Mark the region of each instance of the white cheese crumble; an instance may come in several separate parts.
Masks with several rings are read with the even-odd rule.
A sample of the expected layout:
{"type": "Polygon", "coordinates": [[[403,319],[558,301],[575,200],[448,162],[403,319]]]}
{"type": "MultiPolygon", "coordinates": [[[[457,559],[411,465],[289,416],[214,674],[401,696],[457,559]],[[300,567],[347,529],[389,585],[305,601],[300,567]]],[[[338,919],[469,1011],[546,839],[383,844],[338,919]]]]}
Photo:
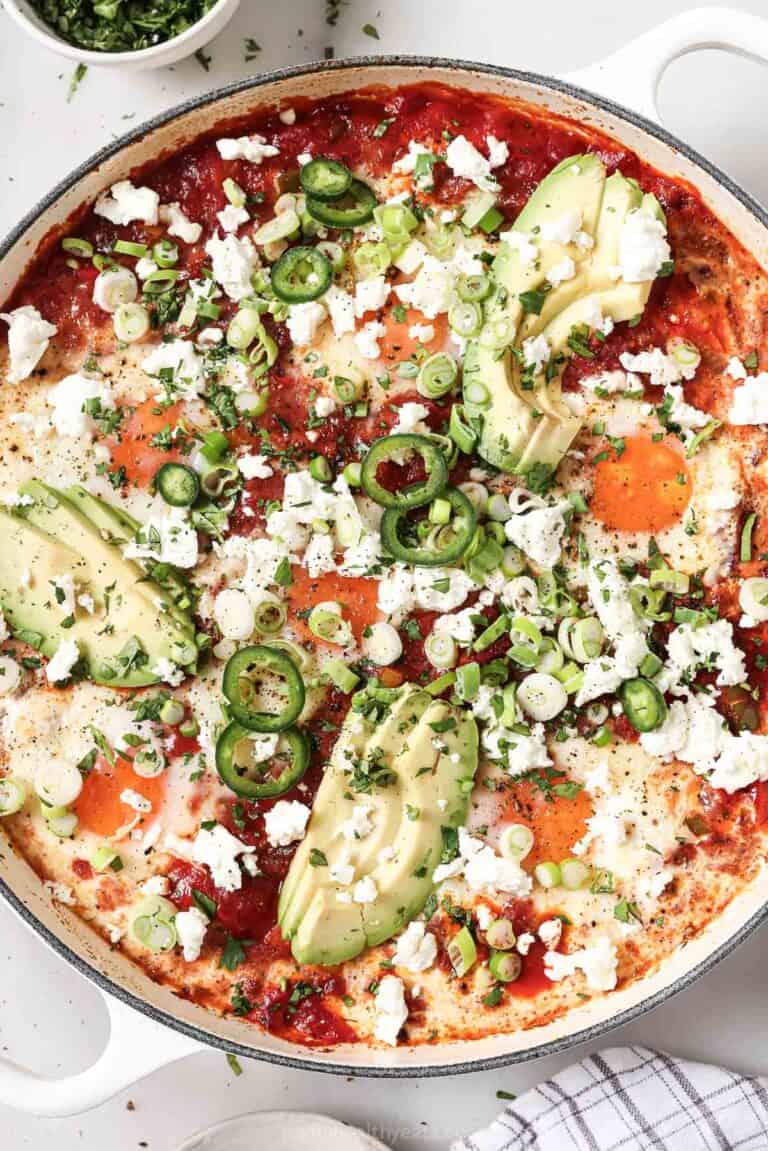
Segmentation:
{"type": "Polygon", "coordinates": [[[250,163],[258,165],[265,159],[279,155],[279,148],[273,145],[268,144],[265,138],[257,133],[252,136],[243,136],[236,138],[224,138],[217,140],[216,147],[222,159],[227,160],[243,159],[250,163]]]}
{"type": "Polygon", "coordinates": [[[483,190],[495,192],[498,188],[498,183],[491,173],[492,164],[490,159],[483,156],[474,145],[469,142],[464,135],[460,135],[451,140],[446,150],[446,163],[455,176],[470,181],[483,190]]]}
{"type": "Polygon", "coordinates": [[[500,232],[500,240],[508,245],[510,249],[518,254],[520,264],[525,267],[535,263],[539,256],[539,247],[524,233],[513,230],[500,232]]]}
{"type": "Polygon", "coordinates": [[[380,275],[366,280],[359,280],[355,286],[355,313],[358,318],[362,318],[367,312],[376,312],[383,308],[390,294],[391,286],[384,276],[380,275]]]}
{"type": "MultiPolygon", "coordinates": [[[[204,383],[203,362],[191,341],[180,339],[175,339],[159,343],[142,362],[142,368],[145,374],[158,378],[161,372],[172,371],[172,382],[168,390],[188,398],[197,395],[204,383]]],[[[157,394],[158,398],[164,398],[166,389],[166,384],[157,394]]]]}
{"type": "Polygon", "coordinates": [[[429,149],[420,143],[412,140],[408,144],[408,150],[401,158],[392,164],[392,172],[399,174],[411,174],[414,170],[417,160],[420,155],[434,155],[429,149]]]}
{"type": "Polygon", "coordinates": [[[273,469],[267,461],[267,457],[262,454],[254,453],[240,456],[237,461],[238,469],[245,480],[256,479],[265,479],[270,477],[274,474],[273,469]]]}
{"type": "Polygon", "coordinates": [[[287,321],[287,327],[293,343],[301,348],[312,344],[327,315],[324,305],[318,301],[310,301],[303,303],[290,305],[287,321]]]}
{"type": "Polygon", "coordinates": [[[200,828],[191,846],[192,861],[208,866],[215,886],[224,891],[238,890],[242,885],[242,876],[238,861],[239,856],[251,854],[255,851],[255,847],[244,844],[219,823],[213,829],[200,828]]]}
{"type": "Polygon", "coordinates": [[[229,298],[237,301],[253,293],[252,278],[259,264],[256,250],[248,237],[240,239],[229,233],[223,238],[216,236],[209,239],[206,245],[206,254],[212,258],[214,280],[222,287],[229,298]]]}
{"type": "Polygon", "coordinates": [[[372,876],[366,876],[356,882],[352,892],[352,898],[355,903],[362,904],[374,903],[378,895],[378,887],[372,876]]]}
{"type": "Polygon", "coordinates": [[[69,639],[60,641],[56,651],[46,666],[45,672],[48,683],[58,683],[67,680],[81,656],[76,641],[69,639]]]}
{"type": "Polygon", "coordinates": [[[339,338],[345,334],[355,331],[355,301],[349,293],[332,284],[323,297],[323,301],[328,311],[335,336],[339,338]]]}
{"type": "Polygon", "coordinates": [[[48,348],[50,340],[57,332],[56,326],[44,320],[37,308],[25,304],[9,313],[0,313],[0,317],[8,326],[8,341],[10,360],[10,368],[7,379],[9,383],[16,383],[28,378],[48,348]]]}
{"type": "Polygon", "coordinates": [[[137,221],[156,226],[159,218],[159,194],[148,187],[137,188],[128,179],[113,184],[110,189],[99,196],[94,207],[94,213],[105,218],[115,225],[125,225],[137,221]]]}
{"type": "Polygon", "coordinates": [[[196,907],[190,907],[188,910],[177,912],[175,919],[175,925],[179,943],[182,947],[184,961],[193,962],[199,958],[208,925],[208,918],[196,907]]]}
{"type": "Polygon", "coordinates": [[[350,842],[366,838],[373,831],[373,825],[370,816],[374,806],[367,804],[354,804],[351,817],[342,822],[340,831],[343,837],[350,842]]]}
{"type": "Polygon", "coordinates": [[[130,788],[126,788],[120,794],[120,801],[127,806],[138,813],[147,814],[152,811],[152,803],[141,794],[130,788]]]}
{"type": "Polygon", "coordinates": [[[587,986],[592,990],[607,991],[615,988],[617,981],[617,954],[615,946],[607,936],[599,936],[592,946],[567,954],[551,951],[545,952],[545,975],[553,982],[560,981],[581,971],[585,975],[587,986]]]}
{"type": "Polygon", "coordinates": [[[422,434],[428,433],[429,430],[423,422],[429,414],[429,410],[424,404],[417,402],[406,402],[397,409],[398,417],[391,434],[407,434],[415,432],[422,434]]]}
{"type": "Polygon", "coordinates": [[[264,816],[265,828],[269,843],[273,846],[285,846],[303,839],[311,812],[309,807],[296,801],[279,800],[264,816]]]}
{"type": "Polygon", "coordinates": [[[462,876],[471,890],[490,894],[507,893],[523,898],[529,894],[532,888],[532,882],[517,860],[504,858],[496,854],[491,847],[472,835],[464,828],[458,828],[459,855],[449,863],[438,865],[433,874],[433,881],[437,884],[446,879],[462,876]]]}
{"type": "Polygon", "coordinates": [[[666,238],[666,224],[652,212],[641,208],[628,213],[622,225],[619,240],[619,253],[618,276],[628,283],[646,282],[655,279],[664,264],[670,260],[671,250],[666,238]]]}
{"type": "Polygon", "coordinates": [[[67,906],[74,906],[76,901],[72,888],[58,882],[47,880],[43,885],[55,901],[67,906]]]}
{"type": "Polygon", "coordinates": [[[743,362],[737,356],[732,356],[726,365],[725,374],[735,381],[739,381],[746,380],[748,375],[747,370],[743,362]]]}
{"type": "Polygon", "coordinates": [[[405,1001],[404,984],[398,976],[386,975],[379,982],[375,999],[375,1016],[374,1035],[377,1040],[392,1046],[396,1046],[399,1032],[407,1020],[409,1012],[405,1001]]]}
{"type": "Polygon", "coordinates": [[[236,233],[242,225],[246,223],[250,220],[250,216],[247,210],[243,207],[232,204],[227,204],[224,209],[220,210],[217,214],[217,218],[220,228],[226,233],[236,233]]]}
{"type": "Polygon", "coordinates": [[[734,389],[731,406],[728,417],[729,421],[732,425],[741,426],[768,424],[768,372],[762,372],[757,375],[745,378],[742,385],[734,389]]]}
{"type": "Polygon", "coordinates": [[[154,559],[161,563],[166,563],[188,570],[196,565],[198,558],[198,538],[196,530],[188,518],[188,509],[163,507],[156,501],[153,511],[139,530],[134,540],[128,542],[123,549],[125,557],[131,559],[154,559]]]}
{"type": "Polygon", "coordinates": [[[86,403],[97,401],[102,410],[114,409],[114,399],[109,386],[103,379],[90,377],[76,373],[60,380],[48,393],[47,400],[52,407],[51,422],[58,435],[78,439],[94,436],[95,424],[85,408],[86,403]]]}
{"type": "Polygon", "coordinates": [[[180,239],[186,243],[192,244],[198,241],[202,233],[202,225],[189,219],[177,201],[166,205],[162,205],[159,210],[159,218],[166,226],[169,234],[180,239]]]}
{"type": "Polygon", "coordinates": [[[542,497],[531,494],[521,489],[515,489],[509,494],[508,501],[512,514],[505,524],[505,533],[510,542],[516,545],[531,559],[549,570],[558,562],[566,526],[565,516],[571,507],[567,501],[558,501],[552,504],[542,497]]]}
{"type": "Polygon", "coordinates": [[[559,944],[562,934],[563,924],[561,920],[557,919],[549,919],[540,924],[538,931],[539,938],[544,944],[547,950],[555,950],[559,944]]]}
{"type": "Polygon", "coordinates": [[[402,303],[419,311],[428,319],[433,320],[441,313],[447,311],[450,305],[453,285],[453,271],[450,265],[444,263],[430,255],[426,255],[413,282],[395,285],[395,292],[402,303]]]}
{"type": "Polygon", "coordinates": [[[543,240],[564,245],[573,243],[581,228],[582,218],[579,209],[569,209],[554,219],[544,221],[541,226],[540,235],[543,240]]]}
{"type": "Polygon", "coordinates": [[[523,357],[526,367],[532,368],[534,375],[538,375],[549,361],[551,353],[551,348],[548,340],[545,335],[541,334],[535,337],[524,339],[522,347],[523,357]]]}
{"type": "Polygon", "coordinates": [[[392,961],[396,967],[402,967],[411,972],[417,974],[428,970],[434,963],[437,956],[437,942],[434,935],[426,931],[424,923],[418,920],[413,920],[408,926],[404,933],[397,938],[395,951],[392,957],[392,961]]]}
{"type": "Polygon", "coordinates": [[[213,615],[221,633],[224,638],[239,641],[243,641],[249,638],[254,629],[254,612],[249,597],[242,591],[233,587],[226,587],[215,597],[213,615]]]}
{"type": "Polygon", "coordinates": [[[386,327],[382,322],[372,321],[365,324],[354,336],[354,341],[358,351],[364,359],[377,360],[380,356],[380,346],[378,341],[386,335],[386,327]]]}
{"type": "Polygon", "coordinates": [[[571,257],[567,256],[547,270],[547,280],[554,288],[558,285],[574,278],[576,274],[576,266],[574,261],[571,257]]]}

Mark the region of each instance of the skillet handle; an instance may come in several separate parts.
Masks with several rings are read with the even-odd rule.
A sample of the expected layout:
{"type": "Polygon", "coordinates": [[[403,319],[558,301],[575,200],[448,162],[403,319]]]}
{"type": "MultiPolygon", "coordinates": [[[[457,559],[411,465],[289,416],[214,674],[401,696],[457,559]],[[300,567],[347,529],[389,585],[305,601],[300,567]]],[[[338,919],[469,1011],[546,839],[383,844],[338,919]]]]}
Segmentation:
{"type": "Polygon", "coordinates": [[[103,995],[110,1019],[110,1033],[106,1047],[96,1062],[84,1071],[66,1078],[56,1079],[40,1075],[5,1059],[0,1059],[0,1103],[22,1111],[42,1116],[61,1117],[81,1113],[99,1105],[160,1067],[203,1049],[201,1045],[149,1019],[111,996],[103,995]]]}
{"type": "Polygon", "coordinates": [[[706,7],[685,12],[643,34],[601,61],[560,77],[565,81],[614,100],[656,123],[662,123],[657,104],[658,85],[670,62],[688,53],[702,49],[716,48],[768,62],[768,21],[742,11],[721,7],[706,7]]]}

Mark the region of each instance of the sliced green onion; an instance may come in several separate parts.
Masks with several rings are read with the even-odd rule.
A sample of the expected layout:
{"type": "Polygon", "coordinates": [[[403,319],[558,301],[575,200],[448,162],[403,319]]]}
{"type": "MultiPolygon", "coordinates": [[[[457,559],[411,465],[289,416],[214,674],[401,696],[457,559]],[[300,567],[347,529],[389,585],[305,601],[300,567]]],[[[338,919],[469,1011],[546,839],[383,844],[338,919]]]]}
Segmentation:
{"type": "Polygon", "coordinates": [[[179,725],[178,729],[180,734],[185,737],[193,738],[199,734],[200,728],[198,721],[193,715],[182,721],[179,725]]]}
{"type": "Polygon", "coordinates": [[[742,528],[740,542],[740,562],[745,563],[750,562],[752,557],[752,537],[757,519],[757,513],[753,512],[748,515],[742,528]]]}
{"type": "Polygon", "coordinates": [[[455,671],[448,671],[425,686],[424,690],[429,694],[433,696],[439,696],[450,687],[454,686],[456,679],[456,675],[455,671]]]}
{"type": "Polygon", "coordinates": [[[673,570],[666,566],[652,569],[649,576],[649,586],[654,589],[661,589],[674,595],[681,596],[688,594],[690,586],[690,579],[687,574],[673,570]]]}
{"type": "Polygon", "coordinates": [[[67,237],[62,239],[61,244],[62,250],[84,258],[91,259],[94,255],[94,247],[92,243],[83,239],[75,237],[67,237]]]}
{"type": "Polygon", "coordinates": [[[245,351],[264,330],[259,312],[249,307],[242,307],[232,318],[227,328],[226,337],[227,344],[236,350],[245,351]]]}
{"type": "Polygon", "coordinates": [[[658,622],[666,621],[671,618],[671,613],[665,608],[666,592],[661,589],[652,590],[649,586],[641,584],[632,584],[629,589],[630,604],[637,615],[643,618],[658,622]]]}
{"type": "Polygon", "coordinates": [[[114,243],[113,252],[130,256],[140,259],[148,257],[149,249],[145,244],[119,239],[114,243]]]}
{"type": "Polygon", "coordinates": [[[347,483],[351,487],[361,487],[361,464],[358,462],[351,462],[344,467],[342,474],[347,483]]]}
{"type": "Polygon", "coordinates": [[[363,279],[370,279],[384,274],[390,266],[391,260],[391,251],[387,244],[380,242],[366,242],[359,246],[353,253],[352,260],[359,277],[363,279]]]}
{"type": "MultiPolygon", "coordinates": [[[[269,368],[273,366],[279,354],[279,349],[277,344],[262,325],[260,329],[256,334],[257,343],[250,349],[248,357],[250,364],[256,378],[263,376],[269,368]]],[[[266,410],[266,398],[265,396],[263,410],[266,410]]],[[[263,414],[262,412],[256,414],[263,414]]]]}
{"type": "Polygon", "coordinates": [[[459,488],[471,503],[476,512],[482,513],[487,505],[488,497],[488,490],[483,484],[476,481],[466,481],[459,485],[459,488]]]}
{"type": "Polygon", "coordinates": [[[492,282],[490,277],[483,273],[478,274],[463,274],[457,279],[456,290],[460,300],[473,303],[483,301],[490,295],[492,288],[492,282]]]}
{"type": "Polygon", "coordinates": [[[463,405],[459,404],[453,404],[449,420],[449,435],[460,451],[466,454],[471,454],[477,441],[477,434],[470,424],[463,405]]]}
{"type": "Polygon", "coordinates": [[[316,605],[312,608],[307,621],[310,630],[312,634],[328,642],[345,646],[351,642],[352,634],[350,624],[342,617],[342,605],[334,601],[330,601],[316,605]]]}
{"type": "Polygon", "coordinates": [[[468,339],[476,336],[480,333],[483,326],[483,312],[482,307],[478,302],[464,301],[458,301],[451,306],[448,312],[448,320],[451,330],[464,339],[468,339]]]}
{"type": "Polygon", "coordinates": [[[448,394],[456,383],[458,372],[455,360],[446,353],[439,352],[432,355],[422,363],[419,373],[416,386],[419,393],[427,398],[436,399],[448,394]]]}
{"type": "Polygon", "coordinates": [[[52,808],[46,815],[46,821],[48,829],[56,836],[63,839],[71,838],[74,835],[79,823],[78,817],[75,813],[59,808],[52,808]]]}
{"type": "Polygon", "coordinates": [[[364,393],[364,380],[361,378],[356,378],[336,376],[333,382],[333,389],[335,397],[339,402],[345,405],[350,405],[361,399],[364,393]]]}
{"type": "Polygon", "coordinates": [[[514,545],[509,545],[504,548],[501,569],[504,575],[509,579],[514,578],[522,574],[526,569],[526,561],[523,552],[514,545]]]}
{"type": "Polygon", "coordinates": [[[561,669],[554,673],[555,678],[559,680],[569,695],[574,694],[579,691],[583,683],[584,677],[583,671],[579,665],[573,662],[567,662],[561,669]]]}
{"type": "Polygon", "coordinates": [[[506,826],[502,831],[499,842],[499,848],[502,855],[506,858],[521,861],[529,855],[534,845],[534,834],[527,825],[514,823],[506,826]]]}
{"type": "Polygon", "coordinates": [[[508,501],[505,496],[500,493],[494,493],[488,497],[485,510],[488,517],[495,522],[502,523],[511,518],[512,513],[508,501]]]}
{"type": "Polygon", "coordinates": [[[645,656],[640,664],[639,669],[641,676],[647,679],[651,679],[660,671],[663,666],[663,661],[654,653],[648,652],[645,656]]]}
{"type": "Polygon", "coordinates": [[[477,960],[477,950],[475,942],[469,928],[465,925],[449,941],[447,947],[447,953],[455,974],[459,977],[463,977],[474,965],[477,960]]]}
{"type": "Polygon", "coordinates": [[[701,355],[698,349],[690,342],[682,338],[672,338],[667,345],[667,352],[671,357],[680,367],[694,371],[697,369],[701,362],[701,355]]]}
{"type": "Polygon", "coordinates": [[[285,624],[287,616],[286,608],[282,602],[274,600],[263,600],[254,607],[254,628],[263,635],[270,635],[275,634],[281,630],[285,624]]]}
{"type": "Polygon", "coordinates": [[[473,647],[473,651],[480,652],[485,650],[507,633],[509,622],[508,617],[501,613],[477,638],[474,642],[473,647]]]}
{"type": "Polygon", "coordinates": [[[312,458],[310,462],[308,470],[312,478],[321,483],[329,483],[333,477],[331,468],[329,462],[324,456],[319,455],[312,458]]]}
{"type": "Polygon", "coordinates": [[[95,871],[102,872],[110,868],[116,871],[121,870],[123,865],[122,860],[119,854],[111,845],[105,844],[97,848],[91,857],[91,864],[95,871]]]}
{"type": "Polygon", "coordinates": [[[496,204],[496,195],[489,191],[479,191],[468,198],[461,221],[464,226],[470,229],[476,228],[483,218],[496,204]]]}
{"type": "Polygon", "coordinates": [[[590,867],[579,859],[571,858],[560,862],[561,881],[563,886],[570,890],[579,890],[588,886],[592,878],[592,873],[590,867]]]}
{"type": "Polygon", "coordinates": [[[529,619],[523,616],[517,616],[512,619],[509,630],[511,645],[508,655],[516,662],[524,667],[532,667],[536,664],[542,640],[542,634],[539,628],[529,619]]]}
{"type": "Polygon", "coordinates": [[[535,665],[535,671],[552,675],[561,670],[565,662],[565,656],[563,650],[555,640],[545,635],[542,640],[539,650],[537,663],[535,665]]]}
{"type": "Polygon", "coordinates": [[[479,690],[481,680],[480,671],[480,665],[476,662],[470,662],[457,668],[455,674],[455,685],[457,695],[464,701],[469,701],[475,698],[479,690]]]}
{"type": "Polygon", "coordinates": [[[439,669],[447,669],[455,666],[458,658],[458,650],[455,640],[447,634],[432,632],[424,642],[424,652],[427,659],[432,666],[439,669]]]}
{"type": "Polygon", "coordinates": [[[495,951],[508,951],[514,949],[516,942],[516,936],[512,921],[505,918],[500,918],[493,921],[488,927],[485,933],[488,945],[495,951]]]}
{"type": "Polygon", "coordinates": [[[260,246],[265,246],[289,238],[300,230],[300,219],[295,209],[289,209],[261,225],[253,234],[253,241],[260,246]]]}
{"type": "Polygon", "coordinates": [[[473,407],[482,409],[490,406],[490,394],[486,385],[479,381],[472,381],[469,383],[465,383],[463,394],[465,403],[472,405],[473,407]]]}
{"type": "Polygon", "coordinates": [[[171,268],[160,268],[149,275],[143,282],[143,291],[145,295],[159,295],[164,292],[178,280],[180,273],[178,270],[171,268]]]}
{"type": "Polygon", "coordinates": [[[490,318],[484,326],[480,334],[480,343],[484,346],[493,349],[503,348],[513,343],[516,332],[515,324],[511,317],[503,314],[490,318]]]}
{"type": "Polygon", "coordinates": [[[150,329],[150,318],[149,313],[145,307],[138,303],[132,302],[120,304],[113,314],[113,327],[117,339],[124,343],[131,343],[142,339],[150,329]]]}
{"type": "Polygon", "coordinates": [[[430,523],[444,525],[450,522],[452,514],[452,506],[449,501],[438,497],[432,503],[429,507],[428,520],[430,523]]]}
{"type": "Polygon", "coordinates": [[[334,272],[338,272],[344,269],[346,261],[346,254],[344,249],[339,243],[328,241],[321,241],[316,244],[317,248],[330,262],[334,272]]]}
{"type": "Polygon", "coordinates": [[[224,179],[222,186],[228,202],[234,206],[240,208],[244,207],[247,201],[247,195],[237,182],[228,177],[224,179]]]}
{"type": "Polygon", "coordinates": [[[757,622],[765,622],[768,618],[768,579],[757,577],[752,577],[744,580],[741,584],[739,594],[739,602],[741,610],[757,622]]]}
{"type": "Polygon", "coordinates": [[[176,908],[170,901],[155,895],[141,904],[131,925],[131,931],[135,939],[145,947],[154,952],[168,952],[176,945],[177,935],[175,924],[176,908]]]}
{"type": "Polygon", "coordinates": [[[354,691],[361,681],[360,677],[354,672],[340,659],[332,659],[323,665],[323,675],[327,677],[337,689],[345,694],[349,694],[354,691]]]}
{"type": "Polygon", "coordinates": [[[514,982],[519,978],[522,971],[522,958],[516,952],[508,951],[494,951],[489,958],[489,970],[492,976],[498,981],[504,983],[514,982]]]}
{"type": "Polygon", "coordinates": [[[574,658],[580,663],[586,663],[596,658],[601,654],[604,635],[603,628],[599,620],[594,616],[574,621],[569,633],[569,643],[574,658]]]}
{"type": "Polygon", "coordinates": [[[168,239],[163,239],[154,244],[152,251],[152,258],[159,268],[164,269],[170,268],[178,262],[179,256],[179,249],[177,245],[168,239]]]}
{"type": "Polygon", "coordinates": [[[178,700],[170,698],[164,701],[159,711],[159,717],[161,722],[169,726],[178,726],[184,717],[185,712],[184,705],[178,700]]]}
{"type": "Polygon", "coordinates": [[[566,689],[563,683],[553,675],[535,672],[523,678],[517,689],[517,701],[525,713],[537,722],[547,722],[564,710],[568,702],[566,689]]]}
{"type": "Polygon", "coordinates": [[[27,789],[23,780],[13,776],[5,776],[0,781],[0,816],[12,815],[21,810],[25,802],[27,794],[27,789]]]}
{"type": "Polygon", "coordinates": [[[547,861],[538,864],[534,869],[534,876],[539,885],[547,889],[562,885],[562,877],[560,868],[558,864],[551,861],[547,861]]]}
{"type": "Polygon", "coordinates": [[[610,745],[613,740],[612,732],[607,726],[602,725],[595,731],[591,742],[598,747],[605,747],[610,745]]]}

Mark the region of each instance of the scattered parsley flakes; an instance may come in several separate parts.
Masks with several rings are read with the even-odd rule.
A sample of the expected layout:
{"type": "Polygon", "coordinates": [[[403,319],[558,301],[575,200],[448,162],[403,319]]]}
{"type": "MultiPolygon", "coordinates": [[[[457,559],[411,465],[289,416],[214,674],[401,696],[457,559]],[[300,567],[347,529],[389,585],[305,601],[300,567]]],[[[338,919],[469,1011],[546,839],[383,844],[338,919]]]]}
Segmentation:
{"type": "Polygon", "coordinates": [[[252,37],[246,37],[244,40],[244,56],[245,62],[250,62],[255,59],[261,53],[261,45],[252,37]]]}
{"type": "Polygon", "coordinates": [[[362,30],[364,34],[376,40],[380,39],[379,33],[377,29],[373,24],[368,23],[362,26],[362,30]]]}
{"type": "Polygon", "coordinates": [[[226,1058],[230,1068],[235,1076],[238,1077],[243,1074],[243,1069],[239,1061],[235,1055],[227,1052],[226,1058]]]}
{"type": "Polygon", "coordinates": [[[67,95],[67,103],[71,102],[75,95],[88,70],[86,65],[79,63],[73,71],[70,82],[67,95]]]}
{"type": "Polygon", "coordinates": [[[203,49],[200,49],[194,53],[195,58],[204,70],[205,72],[209,72],[212,60],[212,56],[210,54],[206,54],[203,49]]]}

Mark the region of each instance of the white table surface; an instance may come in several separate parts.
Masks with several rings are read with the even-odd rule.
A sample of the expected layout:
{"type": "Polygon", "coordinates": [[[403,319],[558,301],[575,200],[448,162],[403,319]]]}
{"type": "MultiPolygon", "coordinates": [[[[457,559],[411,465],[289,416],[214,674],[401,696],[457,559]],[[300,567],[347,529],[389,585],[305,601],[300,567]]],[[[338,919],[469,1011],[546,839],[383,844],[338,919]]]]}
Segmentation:
{"type": "MultiPolygon", "coordinates": [[[[592,62],[668,16],[689,6],[682,0],[646,0],[643,5],[612,4],[604,0],[551,0],[547,6],[500,0],[349,0],[334,29],[325,24],[323,0],[244,0],[235,20],[209,49],[213,58],[209,74],[194,59],[160,72],[124,76],[106,71],[90,71],[70,103],[66,100],[72,65],[40,48],[0,14],[0,232],[6,231],[48,188],[98,147],[152,114],[221,83],[266,69],[319,59],[330,44],[338,57],[379,51],[450,55],[547,72],[569,71],[592,62]],[[244,63],[244,37],[256,38],[263,50],[255,63],[244,63]],[[378,27],[379,42],[362,33],[368,21],[378,27]]],[[[246,1063],[242,1077],[234,1077],[222,1053],[194,1055],[156,1074],[84,1117],[56,1120],[36,1119],[0,1108],[0,1141],[5,1151],[90,1149],[170,1151],[187,1135],[218,1120],[253,1109],[284,1108],[322,1111],[366,1128],[400,1151],[444,1148],[452,1137],[489,1121],[497,1108],[495,1090],[520,1091],[571,1061],[559,1056],[520,1067],[450,1079],[398,1082],[353,1080],[246,1063]]],[[[0,1050],[14,1059],[49,1074],[71,1073],[92,1063],[106,1039],[107,1019],[99,995],[0,905],[0,1050]]],[[[765,936],[753,938],[693,988],[610,1038],[609,1042],[637,1042],[755,1072],[768,1073],[768,970],[765,936]]],[[[766,96],[768,76],[760,65],[708,51],[675,63],[662,84],[662,110],[668,126],[719,163],[764,201],[768,201],[766,96]]],[[[742,8],[767,15],[766,0],[740,0],[742,8]]]]}

